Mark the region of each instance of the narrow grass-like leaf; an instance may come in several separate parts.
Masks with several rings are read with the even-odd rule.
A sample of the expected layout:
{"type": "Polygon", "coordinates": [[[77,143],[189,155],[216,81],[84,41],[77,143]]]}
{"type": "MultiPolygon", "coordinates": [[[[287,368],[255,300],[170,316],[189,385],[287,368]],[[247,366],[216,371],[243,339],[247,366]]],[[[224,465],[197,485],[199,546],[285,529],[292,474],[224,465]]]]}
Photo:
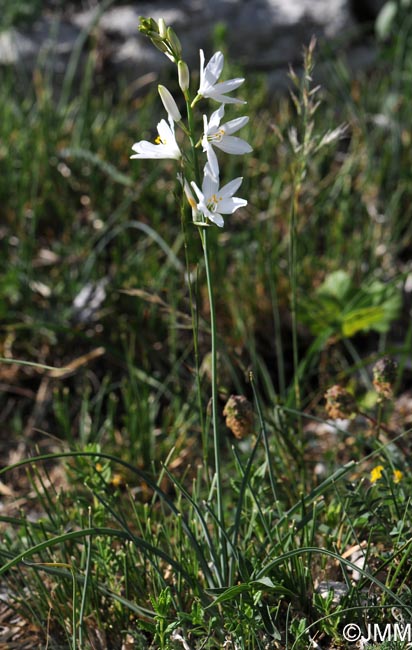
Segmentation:
{"type": "Polygon", "coordinates": [[[134,181],[128,176],[119,171],[114,165],[106,161],[102,160],[100,156],[88,150],[79,148],[69,148],[71,147],[59,151],[59,155],[64,159],[73,158],[83,160],[90,163],[99,169],[111,179],[115,182],[128,187],[132,187],[134,185],[134,181]]]}
{"type": "MultiPolygon", "coordinates": [[[[214,546],[208,527],[207,523],[199,506],[183,486],[169,471],[165,465],[163,468],[169,478],[175,485],[179,491],[191,505],[195,511],[203,533],[205,541],[209,550],[210,554],[213,559],[214,566],[221,584],[223,579],[220,571],[217,552],[214,546]]],[[[207,566],[207,561],[201,549],[201,546],[198,545],[195,550],[202,567],[202,569],[207,566]]],[[[214,584],[213,575],[209,571],[205,574],[208,578],[211,588],[214,584]]]]}
{"type": "Polygon", "coordinates": [[[378,579],[373,575],[364,569],[358,566],[334,552],[327,549],[312,547],[305,547],[292,550],[271,561],[260,569],[257,573],[255,579],[259,579],[267,575],[272,569],[281,564],[294,557],[311,553],[316,554],[325,555],[335,560],[340,564],[360,573],[366,580],[374,584],[398,605],[405,609],[412,618],[412,609],[403,602],[393,591],[389,589],[378,579]]]}

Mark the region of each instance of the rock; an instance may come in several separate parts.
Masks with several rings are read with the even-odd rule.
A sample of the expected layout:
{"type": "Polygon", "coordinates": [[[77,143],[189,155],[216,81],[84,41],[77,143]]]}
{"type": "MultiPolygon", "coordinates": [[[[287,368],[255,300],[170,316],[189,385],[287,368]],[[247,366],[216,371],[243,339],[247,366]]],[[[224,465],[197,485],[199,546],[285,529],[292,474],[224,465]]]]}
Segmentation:
{"type": "Polygon", "coordinates": [[[0,65],[25,65],[32,69],[42,58],[47,60],[57,72],[65,70],[69,58],[75,46],[76,41],[81,31],[70,22],[58,21],[47,16],[35,21],[30,30],[25,32],[12,28],[0,34],[0,65]]]}
{"type": "MultiPolygon", "coordinates": [[[[156,21],[161,17],[174,28],[182,42],[186,59],[190,66],[199,66],[199,48],[204,48],[207,57],[211,52],[211,44],[216,23],[226,24],[228,52],[231,58],[250,70],[265,71],[275,85],[286,79],[289,64],[299,65],[302,58],[302,46],[308,43],[313,34],[320,40],[332,40],[355,29],[356,23],[353,8],[354,0],[245,0],[160,0],[155,2],[139,2],[116,7],[103,11],[99,6],[92,10],[63,15],[65,20],[57,20],[49,13],[34,23],[30,31],[10,30],[0,35],[0,65],[19,64],[34,66],[42,52],[53,52],[53,56],[48,56],[48,63],[63,74],[81,32],[97,34],[91,41],[98,44],[102,67],[112,78],[122,74],[131,82],[148,73],[158,72],[171,63],[138,32],[139,16],[152,16],[156,21]]],[[[383,0],[357,0],[355,4],[366,12],[378,11],[383,0]]],[[[359,44],[355,42],[358,60],[368,60],[368,57],[359,57],[359,44]]]]}
{"type": "Polygon", "coordinates": [[[13,28],[0,34],[0,64],[5,65],[15,65],[30,59],[37,55],[38,49],[33,40],[25,36],[13,28]]]}

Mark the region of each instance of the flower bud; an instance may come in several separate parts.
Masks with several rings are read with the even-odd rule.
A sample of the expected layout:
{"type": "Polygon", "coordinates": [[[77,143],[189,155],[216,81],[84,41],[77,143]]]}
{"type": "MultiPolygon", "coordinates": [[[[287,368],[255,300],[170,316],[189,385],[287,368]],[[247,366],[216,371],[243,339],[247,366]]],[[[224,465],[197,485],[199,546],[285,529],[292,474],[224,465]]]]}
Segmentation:
{"type": "Polygon", "coordinates": [[[165,39],[167,36],[167,28],[165,22],[163,18],[160,18],[158,22],[158,24],[159,34],[162,39],[165,39]]]}
{"type": "Polygon", "coordinates": [[[168,49],[163,39],[162,40],[159,36],[155,35],[156,36],[150,36],[151,41],[154,46],[163,53],[167,55],[168,55],[168,49]]]}
{"type": "Polygon", "coordinates": [[[356,402],[352,394],[344,388],[339,385],[334,385],[326,391],[325,395],[326,403],[325,408],[328,415],[332,420],[341,419],[346,419],[352,417],[358,411],[356,402]]]}
{"type": "Polygon", "coordinates": [[[232,432],[237,439],[240,440],[251,434],[253,431],[253,409],[251,404],[246,397],[239,395],[231,395],[224,408],[223,413],[226,419],[226,425],[232,432]]]}
{"type": "Polygon", "coordinates": [[[163,104],[168,114],[175,122],[179,122],[182,119],[181,114],[172,95],[166,87],[162,85],[158,85],[158,91],[163,104]]]}
{"type": "Polygon", "coordinates": [[[385,357],[376,362],[373,368],[373,384],[377,392],[381,398],[391,399],[393,396],[393,385],[395,382],[397,374],[398,365],[396,361],[389,357],[385,357]]]}
{"type": "Polygon", "coordinates": [[[170,44],[176,59],[177,62],[181,59],[182,51],[182,47],[179,39],[174,31],[171,27],[167,27],[167,38],[170,44]]]}
{"type": "Polygon", "coordinates": [[[189,69],[187,65],[183,60],[179,60],[178,65],[178,75],[179,85],[183,93],[184,93],[188,90],[190,81],[190,76],[189,69]]]}
{"type": "Polygon", "coordinates": [[[159,29],[156,23],[153,18],[147,18],[140,15],[139,22],[139,28],[138,26],[139,31],[150,36],[154,35],[159,33],[159,29]]]}

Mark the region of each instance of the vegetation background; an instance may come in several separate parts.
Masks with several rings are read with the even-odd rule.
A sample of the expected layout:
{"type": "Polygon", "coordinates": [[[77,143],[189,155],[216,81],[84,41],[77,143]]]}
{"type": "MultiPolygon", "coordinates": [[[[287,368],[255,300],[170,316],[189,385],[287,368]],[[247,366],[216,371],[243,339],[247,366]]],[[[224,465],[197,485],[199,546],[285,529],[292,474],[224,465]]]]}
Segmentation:
{"type": "MultiPolygon", "coordinates": [[[[142,96],[119,79],[109,88],[100,74],[93,46],[79,82],[71,66],[58,92],[46,61],[39,61],[32,76],[23,69],[1,69],[0,94],[0,395],[2,608],[0,641],[8,648],[132,649],[139,648],[345,648],[344,625],[411,621],[411,517],[411,318],[411,141],[412,13],[403,2],[392,7],[379,24],[378,56],[372,72],[354,74],[324,43],[315,48],[316,69],[291,79],[294,96],[268,97],[264,76],[246,74],[244,92],[251,120],[241,135],[253,145],[253,155],[222,160],[222,173],[228,180],[242,174],[247,207],[226,220],[225,229],[210,228],[219,335],[218,372],[227,522],[223,533],[230,556],[227,580],[220,574],[222,529],[214,514],[213,461],[207,433],[210,389],[210,325],[200,242],[195,229],[181,223],[181,192],[172,162],[130,161],[131,146],[137,139],[152,139],[161,109],[156,88],[142,96]],[[224,422],[223,409],[231,393],[253,404],[253,427],[240,441],[224,422]],[[355,399],[348,413],[339,401],[336,422],[325,409],[324,392],[337,384],[355,399]],[[295,244],[298,365],[294,364],[291,306],[291,236],[295,244]],[[388,354],[398,365],[385,395],[376,384],[373,365],[388,354]],[[188,273],[193,281],[202,395],[199,411],[188,273]],[[322,70],[322,88],[315,92],[317,69],[322,70]],[[337,140],[330,136],[343,123],[346,128],[337,140]]],[[[43,3],[19,1],[5,4],[4,26],[34,20],[43,3]]],[[[225,52],[225,29],[217,27],[214,47],[225,52]]],[[[242,72],[226,57],[226,79],[242,72]]],[[[171,69],[170,78],[158,80],[177,92],[171,69]]],[[[380,647],[402,647],[389,639],[380,647]]]]}

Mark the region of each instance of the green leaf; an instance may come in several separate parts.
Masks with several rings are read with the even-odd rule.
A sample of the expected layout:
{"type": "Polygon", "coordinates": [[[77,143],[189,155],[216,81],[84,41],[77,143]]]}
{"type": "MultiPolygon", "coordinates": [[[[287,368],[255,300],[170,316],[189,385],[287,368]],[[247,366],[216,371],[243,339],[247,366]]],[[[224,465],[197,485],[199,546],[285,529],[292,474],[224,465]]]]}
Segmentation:
{"type": "Polygon", "coordinates": [[[214,595],[218,592],[220,592],[217,597],[209,607],[231,600],[235,599],[239,595],[243,593],[251,591],[251,587],[250,583],[243,583],[229,588],[224,590],[223,592],[219,589],[207,589],[206,592],[210,595],[214,595]]]}
{"type": "Polygon", "coordinates": [[[352,287],[351,279],[348,273],[342,270],[338,270],[328,275],[320,287],[316,291],[317,295],[322,298],[328,298],[326,297],[335,298],[340,303],[342,303],[348,295],[352,287]]]}
{"type": "Polygon", "coordinates": [[[382,329],[385,318],[385,311],[384,307],[366,307],[352,311],[342,317],[341,330],[344,337],[351,337],[361,331],[366,331],[372,329],[376,329],[379,331],[386,331],[389,326],[389,323],[385,324],[385,329],[382,329]]]}
{"type": "Polygon", "coordinates": [[[251,584],[256,585],[261,587],[265,587],[270,589],[274,589],[277,587],[276,586],[273,582],[268,576],[265,576],[261,578],[252,582],[251,584]]]}

